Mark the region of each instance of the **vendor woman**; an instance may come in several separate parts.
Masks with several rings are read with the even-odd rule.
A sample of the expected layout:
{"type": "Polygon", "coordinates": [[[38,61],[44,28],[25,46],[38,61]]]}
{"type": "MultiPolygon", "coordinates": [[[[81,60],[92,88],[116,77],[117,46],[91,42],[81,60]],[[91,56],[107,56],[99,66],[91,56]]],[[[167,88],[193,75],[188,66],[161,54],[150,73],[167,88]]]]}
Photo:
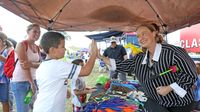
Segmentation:
{"type": "Polygon", "coordinates": [[[191,112],[194,102],[194,96],[191,88],[195,81],[196,81],[197,75],[195,68],[195,65],[193,61],[189,56],[185,50],[179,47],[167,44],[163,44],[162,39],[163,41],[162,37],[159,33],[159,29],[158,31],[155,25],[149,24],[144,24],[139,26],[136,30],[138,40],[142,48],[146,49],[144,52],[137,55],[132,59],[125,60],[123,61],[111,59],[99,55],[99,58],[104,60],[103,61],[107,64],[111,66],[113,70],[125,72],[133,72],[142,85],[145,93],[148,98],[147,102],[145,104],[145,109],[149,112],[191,112]],[[169,69],[173,68],[172,71],[169,69]],[[167,72],[165,71],[170,70],[167,72]]]}

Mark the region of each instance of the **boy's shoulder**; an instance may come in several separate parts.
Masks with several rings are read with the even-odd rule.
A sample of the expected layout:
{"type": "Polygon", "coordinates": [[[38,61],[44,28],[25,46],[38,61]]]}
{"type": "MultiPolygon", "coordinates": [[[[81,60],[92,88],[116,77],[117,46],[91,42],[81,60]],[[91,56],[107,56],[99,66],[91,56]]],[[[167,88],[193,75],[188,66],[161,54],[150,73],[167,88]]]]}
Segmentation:
{"type": "Polygon", "coordinates": [[[61,59],[46,59],[41,62],[43,63],[70,63],[68,62],[67,62],[61,59]]]}
{"type": "MultiPolygon", "coordinates": [[[[49,66],[55,66],[55,68],[60,67],[60,66],[67,66],[69,63],[68,62],[65,62],[61,60],[51,59],[51,60],[45,60],[41,62],[41,64],[40,65],[41,65],[41,67],[49,67],[49,66]]],[[[40,66],[39,67],[40,67],[40,66]]]]}
{"type": "Polygon", "coordinates": [[[55,68],[62,68],[60,69],[65,68],[72,67],[73,64],[62,60],[50,59],[52,60],[42,61],[39,67],[41,66],[43,69],[44,67],[49,69],[53,68],[57,69],[55,68]]]}

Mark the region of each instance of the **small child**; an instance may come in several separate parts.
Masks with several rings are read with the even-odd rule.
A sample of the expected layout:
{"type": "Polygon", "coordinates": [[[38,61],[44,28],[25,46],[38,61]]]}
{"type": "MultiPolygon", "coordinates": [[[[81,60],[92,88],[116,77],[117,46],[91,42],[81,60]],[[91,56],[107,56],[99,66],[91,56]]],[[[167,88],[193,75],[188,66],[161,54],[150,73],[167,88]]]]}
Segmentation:
{"type": "Polygon", "coordinates": [[[65,51],[66,50],[65,45],[65,37],[61,34],[57,32],[48,32],[44,34],[43,34],[42,38],[40,42],[42,48],[47,55],[46,60],[41,63],[36,72],[36,78],[39,90],[37,96],[37,98],[34,104],[33,111],[34,112],[65,112],[66,100],[67,86],[65,83],[66,78],[67,79],[71,79],[75,80],[80,76],[86,76],[90,74],[94,66],[96,57],[97,57],[97,50],[98,52],[97,46],[95,41],[93,41],[92,40],[90,53],[91,55],[88,61],[85,65],[86,66],[79,66],[69,63],[65,62],[61,60],[60,59],[64,57],[65,51]]]}
{"type": "Polygon", "coordinates": [[[193,112],[199,112],[200,110],[200,63],[196,63],[196,67],[198,75],[197,81],[195,83],[193,87],[194,89],[195,100],[195,104],[193,112]]]}
{"type": "MultiPolygon", "coordinates": [[[[72,107],[73,112],[80,112],[84,110],[84,106],[82,105],[86,102],[87,96],[87,94],[91,93],[96,90],[94,89],[92,89],[86,88],[86,86],[85,82],[83,78],[80,77],[75,80],[72,80],[72,88],[71,86],[72,92],[71,91],[72,95],[72,103],[73,109],[72,107]]],[[[81,59],[75,59],[75,60],[71,62],[76,65],[84,66],[84,61],[81,59]]]]}
{"type": "Polygon", "coordinates": [[[102,59],[99,59],[99,72],[106,72],[107,67],[106,66],[106,65],[102,59]]]}

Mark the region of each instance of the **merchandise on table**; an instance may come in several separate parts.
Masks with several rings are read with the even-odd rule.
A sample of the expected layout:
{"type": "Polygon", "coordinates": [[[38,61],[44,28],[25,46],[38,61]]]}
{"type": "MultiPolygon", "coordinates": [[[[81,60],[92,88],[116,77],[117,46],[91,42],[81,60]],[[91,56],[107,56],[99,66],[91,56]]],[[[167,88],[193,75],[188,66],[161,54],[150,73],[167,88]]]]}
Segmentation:
{"type": "Polygon", "coordinates": [[[135,80],[123,82],[118,80],[106,80],[108,81],[103,83],[105,84],[103,85],[99,83],[96,84],[97,91],[92,93],[87,103],[84,111],[89,112],[145,112],[144,105],[144,103],[147,99],[142,91],[140,91],[140,85],[137,80],[136,82],[135,80]],[[105,85],[109,82],[109,88],[107,88],[108,86],[105,85]]]}

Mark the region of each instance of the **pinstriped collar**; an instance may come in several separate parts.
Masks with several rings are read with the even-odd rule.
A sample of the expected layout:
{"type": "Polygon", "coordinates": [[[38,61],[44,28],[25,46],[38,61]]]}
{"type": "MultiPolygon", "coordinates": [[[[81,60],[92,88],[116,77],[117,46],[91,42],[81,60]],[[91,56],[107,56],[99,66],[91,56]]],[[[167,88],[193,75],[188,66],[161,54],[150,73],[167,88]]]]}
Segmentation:
{"type": "MultiPolygon", "coordinates": [[[[160,44],[156,44],[155,51],[153,57],[153,61],[154,61],[158,62],[162,48],[162,45],[160,44]]],[[[147,57],[148,51],[147,49],[145,56],[144,60],[143,60],[142,64],[147,64],[147,57]]]]}

